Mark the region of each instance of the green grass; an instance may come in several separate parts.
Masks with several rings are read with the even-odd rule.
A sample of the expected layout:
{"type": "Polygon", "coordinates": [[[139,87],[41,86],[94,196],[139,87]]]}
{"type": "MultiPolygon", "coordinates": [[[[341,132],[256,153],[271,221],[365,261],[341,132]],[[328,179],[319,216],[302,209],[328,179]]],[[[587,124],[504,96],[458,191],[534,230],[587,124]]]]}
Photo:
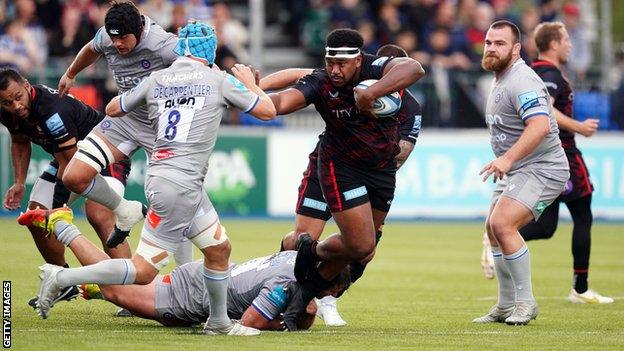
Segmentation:
{"type": "MultiPolygon", "coordinates": [[[[591,286],[602,293],[617,297],[613,305],[574,305],[563,299],[569,291],[571,278],[570,225],[561,225],[553,240],[531,242],[534,288],[541,310],[538,319],[525,327],[514,327],[503,325],[473,325],[471,319],[487,311],[495,301],[497,283],[483,279],[479,266],[481,224],[477,223],[391,223],[387,225],[377,256],[363,278],[340,300],[340,309],[349,326],[342,328],[327,328],[319,320],[310,331],[291,334],[272,332],[253,338],[208,337],[200,334],[198,328],[165,328],[154,322],[135,318],[120,319],[112,317],[116,307],[102,301],[93,302],[81,300],[61,303],[53,308],[49,320],[41,320],[25,302],[35,294],[38,284],[37,267],[42,261],[27,231],[17,226],[13,220],[0,219],[0,279],[12,281],[12,303],[13,348],[24,350],[75,350],[116,349],[120,350],[203,349],[265,350],[274,349],[344,350],[441,349],[478,350],[495,348],[510,349],[622,349],[624,341],[624,226],[620,224],[598,224],[594,226],[591,268],[591,286]]],[[[240,261],[269,253],[278,248],[281,235],[291,229],[291,223],[284,221],[241,221],[229,219],[224,221],[233,244],[233,260],[240,261]]],[[[83,220],[78,224],[93,240],[93,232],[83,220]]],[[[72,255],[67,253],[71,265],[77,264],[72,255]]],[[[138,234],[135,230],[132,236],[134,248],[138,234]]]]}

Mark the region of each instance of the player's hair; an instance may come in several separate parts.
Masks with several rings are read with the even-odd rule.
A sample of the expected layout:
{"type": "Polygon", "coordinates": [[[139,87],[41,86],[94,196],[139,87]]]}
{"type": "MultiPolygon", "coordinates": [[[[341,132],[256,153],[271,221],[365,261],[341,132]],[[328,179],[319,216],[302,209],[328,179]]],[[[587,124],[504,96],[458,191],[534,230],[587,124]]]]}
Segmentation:
{"type": "Polygon", "coordinates": [[[2,68],[4,69],[0,69],[0,90],[6,90],[11,82],[14,81],[18,83],[24,83],[25,79],[20,73],[13,69],[7,68],[2,68]]]}
{"type": "Polygon", "coordinates": [[[363,46],[363,38],[360,33],[355,30],[347,28],[340,28],[336,29],[329,33],[326,39],[326,46],[333,48],[348,47],[361,49],[363,46]]]}
{"type": "Polygon", "coordinates": [[[566,28],[562,22],[545,22],[539,24],[534,31],[534,38],[537,48],[540,53],[548,51],[551,42],[554,41],[560,42],[563,39],[562,30],[566,28]]]}
{"type": "Polygon", "coordinates": [[[376,54],[379,56],[404,57],[407,57],[408,55],[406,51],[404,49],[397,45],[391,44],[387,44],[379,48],[376,54]]]}
{"type": "Polygon", "coordinates": [[[489,28],[498,29],[507,27],[512,31],[513,40],[512,44],[520,43],[521,39],[521,36],[519,28],[513,23],[509,21],[505,20],[498,20],[491,24],[489,28]]]}
{"type": "Polygon", "coordinates": [[[122,36],[126,34],[134,34],[138,43],[141,37],[141,33],[143,29],[143,20],[137,7],[131,1],[113,1],[110,8],[107,12],[105,18],[105,28],[109,36],[122,36]]]}

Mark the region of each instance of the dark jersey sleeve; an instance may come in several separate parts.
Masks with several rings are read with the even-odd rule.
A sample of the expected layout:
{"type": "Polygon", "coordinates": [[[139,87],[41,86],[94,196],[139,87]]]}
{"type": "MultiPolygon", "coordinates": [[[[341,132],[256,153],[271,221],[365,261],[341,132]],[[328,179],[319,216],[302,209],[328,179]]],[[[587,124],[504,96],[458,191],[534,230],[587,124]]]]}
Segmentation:
{"type": "Polygon", "coordinates": [[[381,79],[383,75],[383,72],[386,66],[394,57],[379,56],[364,54],[363,58],[362,67],[360,75],[360,80],[373,79],[381,79]]]}
{"type": "Polygon", "coordinates": [[[556,69],[546,69],[548,70],[538,71],[538,74],[543,81],[548,90],[550,96],[555,98],[561,93],[563,86],[563,78],[560,71],[556,69]]]}
{"type": "Polygon", "coordinates": [[[315,69],[312,73],[301,78],[292,88],[299,90],[304,96],[306,100],[307,105],[313,104],[316,100],[321,89],[321,85],[326,77],[326,73],[324,69],[315,69]]]}
{"type": "Polygon", "coordinates": [[[421,128],[422,118],[421,106],[408,90],[404,90],[402,97],[402,105],[400,113],[400,127],[399,132],[401,141],[402,140],[408,141],[415,144],[421,128]]]}
{"type": "Polygon", "coordinates": [[[77,129],[75,123],[75,112],[71,105],[70,105],[63,99],[59,99],[56,106],[49,117],[45,118],[42,118],[44,130],[50,137],[52,139],[56,149],[58,145],[63,143],[72,138],[77,138],[77,129]]]}

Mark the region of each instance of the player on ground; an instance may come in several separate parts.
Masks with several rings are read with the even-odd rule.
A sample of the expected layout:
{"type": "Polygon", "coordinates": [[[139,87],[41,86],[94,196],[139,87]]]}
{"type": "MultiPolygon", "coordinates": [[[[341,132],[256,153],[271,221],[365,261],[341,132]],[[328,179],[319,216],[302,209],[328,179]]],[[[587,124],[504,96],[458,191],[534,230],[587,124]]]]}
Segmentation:
{"type": "MultiPolygon", "coordinates": [[[[94,63],[102,56],[106,59],[121,94],[136,86],[151,73],[169,66],[177,56],[173,51],[177,40],[176,36],[165,31],[148,17],[141,15],[135,5],[130,2],[114,2],[105,17],[105,26],[99,29],[93,40],[83,47],[60,80],[58,88],[61,96],[69,91],[73,85],[77,74],[94,63]]],[[[125,200],[111,189],[98,174],[101,170],[117,160],[132,156],[139,148],[143,148],[149,156],[152,151],[154,140],[153,132],[147,117],[147,108],[140,108],[125,117],[116,119],[107,117],[91,132],[86,140],[78,144],[78,151],[69,164],[63,178],[63,183],[71,190],[104,205],[113,210],[117,217],[115,232],[107,244],[112,248],[125,239],[133,225],[143,219],[144,213],[141,202],[125,200]]],[[[188,242],[176,256],[178,265],[192,260],[192,246],[188,242]]]]}
{"type": "Polygon", "coordinates": [[[558,134],[558,129],[547,89],[537,74],[527,66],[519,56],[521,46],[519,29],[512,23],[504,20],[493,22],[486,35],[482,65],[485,70],[494,72],[495,76],[486,107],[486,121],[490,130],[492,150],[497,158],[486,165],[481,171],[484,182],[491,174],[496,183],[491,206],[485,225],[491,243],[499,289],[498,301],[485,316],[474,319],[474,323],[504,322],[511,325],[527,324],[538,315],[538,307],[532,292],[530,253],[518,230],[533,219],[538,219],[548,205],[553,202],[562,191],[569,176],[569,170],[558,134]]]}
{"type": "Polygon", "coordinates": [[[309,300],[329,286],[329,282],[349,263],[361,261],[374,254],[376,230],[380,228],[385,218],[394,194],[396,166],[395,157],[398,153],[399,123],[396,118],[377,119],[369,111],[375,98],[409,87],[425,74],[421,65],[413,59],[381,57],[361,53],[363,39],[359,33],[350,29],[336,29],[328,35],[326,49],[326,68],[317,70],[300,80],[294,87],[270,95],[279,114],[288,114],[313,103],[327,124],[318,151],[318,177],[321,182],[320,186],[328,207],[340,230],[340,234],[335,234],[320,242],[311,239],[309,235],[299,235],[296,271],[298,292],[293,297],[299,302],[291,304],[284,318],[288,330],[296,330],[297,313],[303,311],[309,300]],[[365,90],[353,87],[367,78],[380,80],[365,90]]]}
{"type": "MultiPolygon", "coordinates": [[[[210,304],[203,281],[203,264],[201,259],[178,267],[171,274],[159,275],[147,285],[82,285],[83,295],[86,299],[101,298],[127,309],[137,316],[156,320],[166,326],[183,326],[201,323],[209,317],[210,304]]],[[[294,272],[296,251],[287,251],[269,256],[257,258],[232,267],[232,276],[228,283],[228,314],[230,318],[239,319],[243,325],[263,330],[280,330],[284,328],[280,314],[288,305],[288,287],[295,281],[294,272]]],[[[50,211],[38,209],[29,211],[18,218],[21,225],[38,225],[57,235],[62,230],[79,231],[72,223],[72,211],[66,207],[50,211]]],[[[77,235],[68,246],[83,265],[93,264],[110,258],[82,235],[77,235]]],[[[347,289],[350,284],[349,270],[345,269],[334,281],[334,285],[322,294],[337,294],[347,289]]],[[[307,330],[314,320],[316,306],[313,302],[307,307],[307,312],[298,322],[298,327],[307,330]]]]}
{"type": "MultiPolygon", "coordinates": [[[[19,73],[11,69],[1,69],[0,74],[0,122],[6,126],[11,135],[11,153],[14,175],[14,182],[5,195],[3,204],[6,209],[13,210],[20,208],[25,189],[25,182],[31,155],[31,142],[39,145],[47,152],[54,157],[49,166],[36,181],[30,194],[28,208],[32,209],[37,207],[48,209],[61,206],[76,199],[60,180],[71,157],[75,154],[77,142],[83,140],[91,130],[95,126],[104,118],[102,114],[70,96],[59,97],[57,91],[42,85],[32,85],[19,73]]],[[[68,267],[64,257],[64,246],[53,237],[44,237],[38,228],[28,227],[42,256],[47,263],[68,267]]],[[[114,216],[106,207],[92,201],[87,201],[85,205],[87,217],[104,244],[109,236],[114,224],[114,216]]],[[[101,171],[102,178],[117,192],[122,193],[130,168],[129,160],[125,158],[110,165],[101,171]]],[[[125,243],[114,249],[106,248],[106,252],[112,257],[119,258],[130,257],[130,247],[125,243]]],[[[77,296],[79,290],[74,286],[68,286],[54,297],[54,301],[68,300],[77,296]]],[[[28,302],[32,307],[36,306],[37,299],[33,298],[28,302]]]]}
{"type": "Polygon", "coordinates": [[[571,48],[569,36],[562,22],[547,22],[538,25],[535,31],[535,39],[539,54],[538,60],[533,63],[532,67],[543,80],[549,92],[560,131],[559,135],[570,167],[570,177],[563,192],[544,212],[538,221],[530,223],[521,229],[520,233],[525,240],[544,239],[551,238],[557,227],[560,202],[564,202],[568,208],[574,223],[572,235],[573,273],[573,286],[568,298],[573,303],[613,303],[613,298],[603,296],[588,287],[588,275],[591,240],[591,229],[592,221],[591,202],[593,189],[584,160],[580,151],[576,146],[574,135],[578,133],[588,137],[596,132],[599,120],[590,118],[581,123],[573,119],[573,92],[570,84],[561,71],[560,66],[567,63],[571,48]]]}
{"type": "MultiPolygon", "coordinates": [[[[185,236],[204,253],[203,277],[212,309],[204,328],[205,334],[256,335],[258,331],[231,321],[227,315],[226,302],[229,273],[228,259],[231,247],[224,228],[202,185],[208,166],[208,161],[216,141],[218,127],[225,109],[231,105],[262,119],[275,118],[275,108],[269,97],[255,85],[253,73],[247,66],[236,65],[232,72],[243,81],[213,67],[217,42],[213,28],[200,23],[190,23],[181,30],[175,52],[180,56],[169,68],[153,73],[136,87],[113,99],[106,107],[107,115],[117,117],[146,105],[156,138],[153,152],[147,171],[145,190],[150,206],[137,251],[131,260],[106,260],[93,265],[71,270],[44,264],[40,294],[40,314],[46,318],[50,307],[49,296],[61,287],[79,282],[110,285],[149,284],[168,261],[185,236]]],[[[68,245],[70,238],[61,232],[57,239],[68,245]]]]}
{"type": "MultiPolygon", "coordinates": [[[[305,233],[309,234],[313,240],[318,240],[324,228],[326,222],[331,218],[331,214],[323,197],[317,174],[317,166],[319,142],[309,157],[309,163],[299,188],[294,230],[285,236],[282,241],[280,250],[296,250],[295,241],[300,234],[305,233]]],[[[401,151],[395,158],[397,165],[397,169],[406,161],[413,149],[419,134],[421,122],[421,109],[419,104],[408,90],[403,90],[401,94],[402,98],[401,108],[396,117],[400,123],[399,147],[401,151]]],[[[276,90],[285,88],[295,83],[306,75],[313,73],[313,69],[287,69],[267,76],[260,81],[260,87],[264,90],[276,90]]],[[[337,308],[337,298],[330,295],[316,302],[318,306],[317,315],[329,326],[343,326],[347,324],[339,314],[337,308]]],[[[377,52],[377,56],[398,57],[408,57],[407,53],[399,46],[389,44],[380,48],[377,52]]],[[[364,261],[350,263],[352,283],[359,279],[363,273],[365,265],[373,258],[368,256],[364,261]]],[[[376,244],[383,234],[381,226],[376,232],[376,244]]]]}

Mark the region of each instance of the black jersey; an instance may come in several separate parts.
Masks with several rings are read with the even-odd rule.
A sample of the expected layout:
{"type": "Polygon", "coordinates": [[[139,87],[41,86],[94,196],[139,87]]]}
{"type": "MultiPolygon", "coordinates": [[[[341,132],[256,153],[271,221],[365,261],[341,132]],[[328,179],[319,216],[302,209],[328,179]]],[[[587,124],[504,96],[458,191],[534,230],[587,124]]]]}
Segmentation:
{"type": "Polygon", "coordinates": [[[57,90],[41,85],[33,85],[31,91],[32,102],[29,116],[25,119],[16,117],[2,110],[0,117],[0,122],[5,125],[11,134],[18,134],[26,136],[34,143],[41,146],[47,153],[54,154],[57,150],[59,145],[73,138],[81,140],[103,119],[104,115],[78,100],[68,95],[60,98],[57,90]]]}
{"type": "Polygon", "coordinates": [[[303,93],[307,104],[313,104],[326,123],[326,127],[319,151],[319,157],[343,162],[359,168],[376,169],[395,167],[394,158],[400,151],[398,144],[399,134],[399,121],[397,116],[388,118],[375,118],[367,114],[361,113],[356,109],[353,89],[358,82],[369,79],[381,79],[385,66],[392,58],[364,54],[359,79],[354,85],[347,85],[343,87],[335,87],[331,82],[329,75],[325,69],[316,69],[310,74],[300,79],[294,87],[303,93]]]}
{"type": "MultiPolygon", "coordinates": [[[[554,102],[553,106],[567,116],[573,118],[573,102],[574,96],[570,83],[560,70],[549,61],[541,60],[535,60],[532,65],[533,70],[540,76],[548,90],[550,96],[554,97],[554,102]]],[[[566,152],[573,152],[577,151],[576,145],[573,132],[567,131],[559,128],[559,135],[563,147],[566,152]]]]}

